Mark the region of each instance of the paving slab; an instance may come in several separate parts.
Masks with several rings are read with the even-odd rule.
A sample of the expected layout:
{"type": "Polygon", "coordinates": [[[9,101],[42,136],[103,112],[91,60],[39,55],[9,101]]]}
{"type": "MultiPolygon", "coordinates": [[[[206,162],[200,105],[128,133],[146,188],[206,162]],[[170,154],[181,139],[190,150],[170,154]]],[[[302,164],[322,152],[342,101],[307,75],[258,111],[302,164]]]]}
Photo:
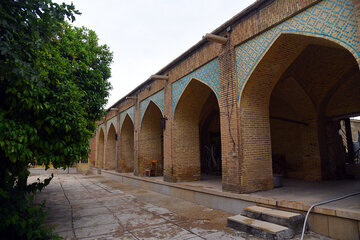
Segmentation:
{"type": "MultiPolygon", "coordinates": [[[[55,176],[48,187],[36,196],[36,201],[48,200],[46,206],[48,213],[46,224],[56,226],[56,232],[66,239],[164,239],[192,239],[239,239],[255,240],[260,239],[248,234],[238,232],[226,226],[227,218],[233,214],[213,209],[180,199],[131,186],[97,176],[86,176],[78,174],[60,174],[55,176]]],[[[45,175],[40,175],[28,179],[36,182],[36,178],[45,179],[45,175]]],[[[310,239],[324,239],[316,236],[310,239]]]]}
{"type": "Polygon", "coordinates": [[[90,208],[84,208],[80,206],[79,207],[73,208],[73,216],[74,218],[78,218],[90,216],[95,216],[105,214],[110,214],[111,212],[108,208],[101,206],[102,207],[90,208]]]}

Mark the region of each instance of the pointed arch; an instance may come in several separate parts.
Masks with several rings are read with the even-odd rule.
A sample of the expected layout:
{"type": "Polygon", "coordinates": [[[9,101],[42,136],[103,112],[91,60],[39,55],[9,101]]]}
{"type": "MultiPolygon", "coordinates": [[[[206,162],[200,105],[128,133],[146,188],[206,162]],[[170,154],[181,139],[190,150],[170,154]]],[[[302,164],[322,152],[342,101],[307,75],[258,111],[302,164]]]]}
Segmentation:
{"type": "Polygon", "coordinates": [[[120,171],[123,172],[133,172],[134,170],[134,125],[132,120],[129,114],[126,114],[121,127],[120,130],[120,171]]]}
{"type": "Polygon", "coordinates": [[[214,91],[212,86],[207,82],[194,77],[190,79],[190,80],[187,84],[184,89],[180,94],[177,101],[173,102],[173,105],[175,102],[175,105],[173,107],[173,115],[174,115],[176,108],[182,97],[185,92],[185,91],[192,82],[197,81],[203,84],[209,88],[214,94],[218,102],[219,102],[219,98],[218,93],[214,91]]]}
{"type": "Polygon", "coordinates": [[[164,156],[163,149],[163,130],[160,125],[160,120],[163,116],[161,110],[153,101],[149,101],[149,103],[147,107],[140,127],[139,140],[139,171],[140,175],[143,175],[145,169],[151,167],[151,163],[153,160],[157,161],[157,170],[152,174],[158,176],[163,174],[163,160],[164,156]]]}
{"type": "MultiPolygon", "coordinates": [[[[295,31],[281,31],[269,42],[267,42],[262,51],[253,55],[257,55],[246,67],[248,72],[242,70],[243,66],[238,63],[242,61],[244,65],[250,59],[240,59],[240,57],[244,57],[243,54],[237,53],[237,67],[238,89],[238,99],[240,100],[242,93],[247,82],[250,78],[253,73],[265,56],[267,56],[270,49],[273,49],[273,45],[283,41],[284,38],[301,36],[304,38],[308,37],[312,38],[312,44],[319,44],[328,46],[333,47],[340,47],[345,49],[349,51],[353,55],[355,59],[359,59],[358,63],[360,67],[360,53],[357,53],[353,47],[346,43],[335,38],[323,36],[324,35],[313,33],[307,33],[295,31]],[[329,41],[324,41],[326,39],[329,41]]],[[[309,43],[300,44],[296,47],[298,47],[298,55],[309,43]]],[[[236,51],[239,52],[242,47],[243,46],[239,46],[236,51]]],[[[250,42],[246,44],[251,44],[250,42]]],[[[296,57],[296,53],[294,52],[296,57]]]]}
{"type": "Polygon", "coordinates": [[[218,97],[220,93],[220,84],[219,63],[219,59],[215,58],[197,69],[178,80],[171,85],[172,89],[172,113],[174,113],[175,108],[179,100],[185,89],[193,78],[207,85],[211,89],[212,89],[218,97]]]}
{"type": "Polygon", "coordinates": [[[338,0],[324,0],[305,10],[246,42],[236,47],[236,67],[238,86],[238,98],[248,78],[266,53],[282,34],[287,34],[291,33],[299,35],[305,35],[324,39],[328,39],[336,43],[346,49],[354,55],[360,65],[360,49],[355,12],[356,8],[351,0],[340,1],[338,0]],[[332,21],[327,20],[332,18],[332,21]]]}
{"type": "Polygon", "coordinates": [[[116,167],[116,134],[117,136],[115,125],[112,123],[110,123],[110,127],[108,128],[108,132],[106,144],[105,153],[105,169],[114,170],[116,167]]]}
{"type": "Polygon", "coordinates": [[[105,142],[104,130],[101,126],[100,128],[100,130],[97,141],[98,141],[97,146],[97,150],[96,167],[99,168],[103,168],[104,154],[104,140],[105,142]]]}
{"type": "Polygon", "coordinates": [[[337,42],[317,36],[291,33],[292,34],[281,34],[272,44],[256,65],[241,90],[239,99],[240,115],[240,126],[242,156],[243,160],[241,181],[242,187],[245,191],[252,191],[263,190],[272,188],[273,163],[277,159],[273,159],[272,138],[276,128],[270,129],[272,113],[276,112],[276,107],[271,108],[270,103],[280,106],[273,101],[279,96],[286,97],[284,104],[293,104],[296,100],[293,95],[297,95],[297,104],[308,104],[307,110],[302,112],[296,106],[291,115],[277,117],[277,121],[288,122],[281,124],[284,133],[293,133],[288,129],[284,129],[285,124],[297,124],[301,142],[300,146],[293,145],[293,149],[301,147],[299,155],[302,156],[302,165],[306,172],[302,172],[303,178],[311,180],[320,180],[322,176],[322,157],[320,156],[318,128],[318,107],[323,97],[340,76],[342,72],[357,64],[352,52],[345,48],[337,42]],[[287,81],[287,86],[281,90],[281,81],[287,81]],[[297,81],[289,81],[289,77],[293,77],[297,81]],[[290,92],[295,89],[299,89],[291,95],[290,92]],[[275,91],[281,93],[273,97],[275,91]],[[261,164],[261,175],[258,169],[261,164]],[[296,82],[301,83],[299,88],[296,82]]]}
{"type": "Polygon", "coordinates": [[[154,102],[153,100],[149,100],[144,107],[144,111],[141,116],[140,119],[140,128],[141,128],[144,117],[149,107],[149,105],[150,105],[154,104],[159,110],[161,112],[162,118],[164,115],[163,110],[161,108],[158,103],[154,102]]]}
{"type": "Polygon", "coordinates": [[[158,106],[164,116],[164,89],[161,89],[161,90],[146,98],[140,102],[140,125],[141,125],[143,117],[148,106],[150,102],[151,101],[158,106]]]}
{"type": "Polygon", "coordinates": [[[174,110],[173,117],[173,130],[172,134],[173,140],[173,146],[172,153],[174,165],[174,174],[178,181],[196,180],[200,180],[202,173],[210,174],[213,173],[221,175],[221,161],[220,116],[219,104],[218,98],[214,91],[205,83],[193,78],[188,84],[184,90],[174,110]]]}
{"type": "Polygon", "coordinates": [[[122,126],[126,117],[130,117],[129,118],[132,122],[134,126],[134,110],[132,109],[133,107],[125,111],[120,114],[120,126],[119,124],[120,134],[121,132],[122,126]]]}

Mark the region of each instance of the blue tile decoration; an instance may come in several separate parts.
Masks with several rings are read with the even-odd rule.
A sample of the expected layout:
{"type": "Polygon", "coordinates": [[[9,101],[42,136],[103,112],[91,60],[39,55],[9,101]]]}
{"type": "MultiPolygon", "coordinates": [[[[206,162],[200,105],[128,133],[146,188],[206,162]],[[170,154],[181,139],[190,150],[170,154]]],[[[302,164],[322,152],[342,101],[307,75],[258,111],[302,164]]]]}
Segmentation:
{"type": "Polygon", "coordinates": [[[172,84],[172,113],[173,115],[177,104],[184,90],[190,81],[190,80],[194,78],[208,85],[215,93],[219,98],[220,91],[219,62],[218,58],[215,59],[206,64],[194,71],[178,80],[172,84]]]}
{"type": "Polygon", "coordinates": [[[115,115],[114,117],[108,120],[107,123],[107,135],[108,135],[111,125],[112,123],[115,129],[116,132],[118,130],[116,129],[117,123],[117,118],[115,115]]]}
{"type": "Polygon", "coordinates": [[[360,50],[357,27],[354,12],[354,7],[350,0],[324,0],[301,13],[293,17],[245,43],[235,48],[235,52],[238,92],[238,98],[240,97],[241,91],[252,70],[267,50],[279,35],[284,32],[289,33],[308,33],[323,36],[337,40],[351,48],[360,57],[360,50]]]}
{"type": "Polygon", "coordinates": [[[119,132],[121,132],[121,128],[126,116],[126,115],[130,115],[129,116],[133,122],[134,125],[134,113],[135,107],[133,106],[124,111],[120,113],[120,123],[119,130],[120,128],[119,132]]]}
{"type": "Polygon", "coordinates": [[[140,102],[140,125],[141,125],[143,117],[150,102],[151,101],[155,103],[158,106],[164,116],[164,88],[156,93],[148,97],[140,102]]]}
{"type": "Polygon", "coordinates": [[[105,124],[103,123],[99,125],[98,126],[98,131],[97,138],[99,138],[100,134],[100,132],[102,129],[104,136],[105,139],[105,132],[106,134],[105,129],[105,124]]]}

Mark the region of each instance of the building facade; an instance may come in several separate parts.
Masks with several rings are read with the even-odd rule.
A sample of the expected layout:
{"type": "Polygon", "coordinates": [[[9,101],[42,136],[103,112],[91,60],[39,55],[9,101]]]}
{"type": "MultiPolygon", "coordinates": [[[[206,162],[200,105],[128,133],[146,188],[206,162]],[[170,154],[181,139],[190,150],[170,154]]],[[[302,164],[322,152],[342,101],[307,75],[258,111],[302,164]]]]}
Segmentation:
{"type": "Polygon", "coordinates": [[[273,174],[281,174],[286,177],[309,180],[339,179],[347,176],[345,165],[354,163],[343,151],[342,137],[338,134],[341,120],[360,115],[360,76],[359,72],[360,54],[360,0],[259,0],[232,18],[162,69],[108,109],[106,116],[98,125],[96,135],[91,141],[91,153],[90,162],[94,167],[133,173],[142,177],[155,159],[157,166],[156,175],[162,175],[165,181],[174,182],[199,180],[207,176],[221,177],[223,191],[239,193],[273,189],[273,174]]]}

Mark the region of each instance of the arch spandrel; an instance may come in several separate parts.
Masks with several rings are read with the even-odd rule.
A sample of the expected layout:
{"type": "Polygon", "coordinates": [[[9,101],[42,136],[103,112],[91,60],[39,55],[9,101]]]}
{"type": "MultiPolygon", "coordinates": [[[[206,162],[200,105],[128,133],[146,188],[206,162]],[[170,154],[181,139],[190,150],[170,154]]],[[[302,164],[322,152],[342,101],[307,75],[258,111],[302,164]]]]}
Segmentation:
{"type": "Polygon", "coordinates": [[[117,118],[115,115],[114,117],[108,120],[107,123],[107,135],[109,132],[110,126],[113,125],[115,129],[115,133],[117,131],[117,127],[116,129],[117,123],[117,118]]]}
{"type": "Polygon", "coordinates": [[[173,116],[174,116],[176,109],[179,103],[183,96],[183,95],[191,84],[191,83],[196,82],[198,82],[208,87],[215,95],[218,102],[219,104],[220,100],[219,102],[219,96],[207,83],[195,78],[191,78],[193,79],[190,79],[185,88],[182,92],[175,106],[173,106],[173,114],[172,112],[173,116]]]}
{"type": "Polygon", "coordinates": [[[141,101],[140,104],[140,125],[141,125],[144,115],[148,107],[150,102],[153,102],[160,110],[163,116],[164,116],[164,90],[161,90],[156,93],[141,101]]]}
{"type": "Polygon", "coordinates": [[[174,114],[175,109],[178,102],[182,94],[189,83],[193,78],[205,84],[211,88],[215,93],[215,94],[219,99],[220,91],[220,86],[219,63],[219,59],[215,57],[215,59],[206,64],[189,74],[183,77],[172,84],[172,114],[174,114]]]}
{"type": "Polygon", "coordinates": [[[105,131],[106,133],[105,128],[105,123],[103,123],[99,125],[98,128],[97,133],[98,131],[97,138],[99,138],[100,134],[100,133],[102,130],[105,137],[105,131]]]}
{"type": "Polygon", "coordinates": [[[316,36],[332,40],[345,48],[352,53],[359,63],[360,61],[360,44],[358,35],[357,25],[354,12],[355,12],[354,6],[350,0],[343,1],[337,0],[324,0],[297,15],[278,25],[258,36],[235,48],[235,53],[238,95],[239,100],[242,91],[253,70],[257,65],[268,50],[281,34],[290,33],[316,36]]]}
{"type": "Polygon", "coordinates": [[[132,121],[134,125],[134,106],[131,107],[124,111],[120,113],[120,120],[119,125],[120,123],[119,128],[120,130],[118,131],[121,131],[122,126],[126,116],[128,115],[132,121]]]}

